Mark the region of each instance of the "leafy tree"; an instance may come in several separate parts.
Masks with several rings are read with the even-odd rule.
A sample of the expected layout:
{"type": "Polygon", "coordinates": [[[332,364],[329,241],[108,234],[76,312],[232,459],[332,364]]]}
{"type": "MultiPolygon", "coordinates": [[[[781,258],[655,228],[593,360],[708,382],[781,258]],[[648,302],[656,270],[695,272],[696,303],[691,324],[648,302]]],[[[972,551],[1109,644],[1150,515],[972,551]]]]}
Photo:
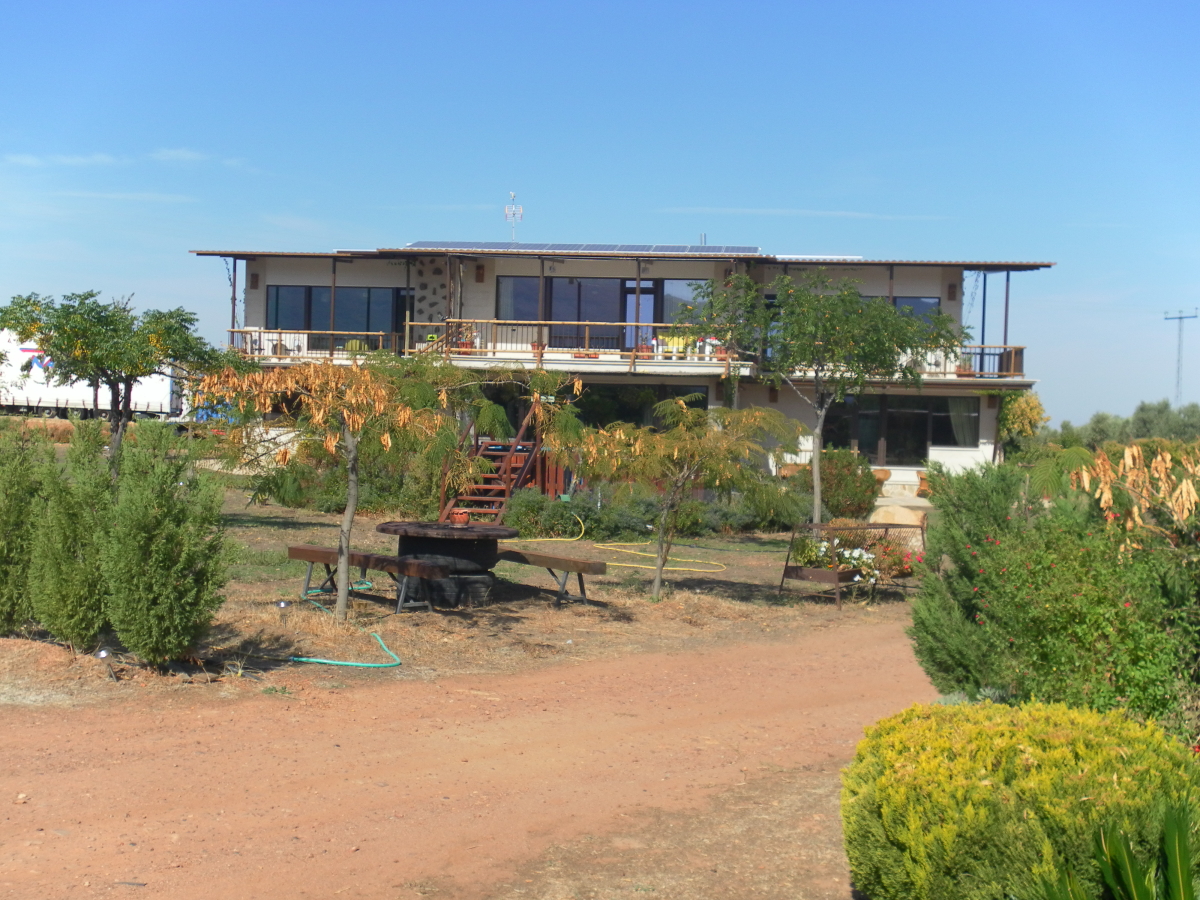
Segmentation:
{"type": "MultiPolygon", "coordinates": [[[[685,309],[679,318],[683,332],[692,340],[717,339],[733,364],[742,359],[758,363],[769,353],[769,343],[777,312],[776,307],[767,301],[762,292],[762,286],[746,274],[735,274],[720,282],[710,280],[697,284],[694,295],[695,305],[685,309]]],[[[730,408],[738,408],[739,387],[740,379],[735,368],[729,380],[730,408]]]]}
{"type": "Polygon", "coordinates": [[[1048,430],[1045,439],[1064,447],[1082,446],[1094,450],[1109,442],[1128,443],[1134,440],[1153,438],[1188,441],[1200,439],[1200,405],[1193,403],[1174,408],[1165,399],[1155,403],[1142,401],[1129,418],[1105,412],[1096,412],[1086,424],[1076,426],[1065,420],[1058,430],[1048,430]]]}
{"type": "Polygon", "coordinates": [[[584,476],[610,482],[638,482],[662,488],[664,495],[656,529],[657,550],[652,595],[660,598],[663,572],[679,522],[679,509],[690,491],[702,487],[726,494],[741,490],[765,506],[795,503],[795,497],[776,479],[771,479],[762,465],[755,465],[769,455],[764,442],[774,441],[776,454],[795,448],[799,427],[777,411],[756,407],[743,410],[694,408],[687,404],[695,395],[661,401],[654,410],[663,427],[657,429],[617,423],[607,428],[586,429],[576,440],[555,440],[552,445],[561,458],[570,460],[584,476]]]}
{"type": "Polygon", "coordinates": [[[822,505],[820,462],[824,421],[831,405],[864,390],[872,383],[898,384],[907,387],[920,387],[925,359],[934,354],[956,357],[964,335],[951,317],[941,313],[918,315],[898,310],[884,298],[863,298],[851,280],[833,281],[820,269],[798,280],[781,275],[770,286],[776,296],[774,316],[761,341],[765,348],[759,376],[770,385],[788,384],[816,413],[812,452],[813,522],[819,525],[822,505]],[[808,391],[801,389],[801,383],[812,384],[808,391]]]}
{"type": "Polygon", "coordinates": [[[1007,447],[1019,447],[1036,437],[1050,418],[1046,413],[1038,395],[1033,391],[1007,392],[999,392],[1000,406],[997,418],[997,436],[994,444],[993,463],[998,460],[1001,446],[1007,447]]]}
{"type": "MultiPolygon", "coordinates": [[[[116,462],[127,424],[132,420],[132,391],[137,382],[152,375],[186,375],[226,363],[244,368],[247,364],[239,357],[217,351],[195,333],[196,316],[185,309],[133,311],[129,299],[101,301],[96,291],[64,295],[59,301],[33,293],[14,297],[8,306],[0,307],[0,328],[14,332],[22,342],[32,341],[51,364],[52,378],[60,385],[83,383],[108,392],[112,455],[116,462]]],[[[28,373],[32,359],[22,367],[28,373]]]]}

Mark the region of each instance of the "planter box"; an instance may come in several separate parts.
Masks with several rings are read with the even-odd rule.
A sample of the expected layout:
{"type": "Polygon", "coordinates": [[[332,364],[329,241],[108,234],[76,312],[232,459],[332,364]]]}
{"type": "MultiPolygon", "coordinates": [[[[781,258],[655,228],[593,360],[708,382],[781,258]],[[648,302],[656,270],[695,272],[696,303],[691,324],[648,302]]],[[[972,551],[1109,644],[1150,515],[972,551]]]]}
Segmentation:
{"type": "Polygon", "coordinates": [[[599,359],[599,352],[573,352],[572,357],[578,359],[599,359]]]}
{"type": "Polygon", "coordinates": [[[855,582],[856,577],[861,577],[862,571],[858,569],[839,571],[828,568],[813,568],[789,565],[784,567],[783,577],[779,586],[782,591],[783,581],[789,579],[834,585],[836,606],[841,609],[841,585],[846,584],[851,584],[855,582]]]}

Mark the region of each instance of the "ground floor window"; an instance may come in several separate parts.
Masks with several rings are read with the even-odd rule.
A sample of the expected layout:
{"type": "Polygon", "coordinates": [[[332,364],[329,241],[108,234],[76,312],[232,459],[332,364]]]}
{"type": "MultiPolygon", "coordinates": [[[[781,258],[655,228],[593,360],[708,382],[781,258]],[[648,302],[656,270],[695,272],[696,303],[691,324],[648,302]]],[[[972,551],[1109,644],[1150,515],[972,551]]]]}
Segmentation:
{"type": "Polygon", "coordinates": [[[583,393],[576,402],[580,419],[585,425],[593,427],[606,427],[616,422],[625,422],[637,425],[654,425],[653,407],[659,402],[674,397],[693,396],[688,405],[706,409],[708,404],[708,387],[704,385],[646,384],[617,385],[613,384],[585,384],[583,393]]]}
{"type": "Polygon", "coordinates": [[[834,404],[827,414],[823,435],[824,446],[843,448],[855,447],[878,465],[923,465],[928,459],[929,447],[977,447],[979,442],[980,397],[952,397],[869,395],[847,398],[845,402],[834,404]]]}

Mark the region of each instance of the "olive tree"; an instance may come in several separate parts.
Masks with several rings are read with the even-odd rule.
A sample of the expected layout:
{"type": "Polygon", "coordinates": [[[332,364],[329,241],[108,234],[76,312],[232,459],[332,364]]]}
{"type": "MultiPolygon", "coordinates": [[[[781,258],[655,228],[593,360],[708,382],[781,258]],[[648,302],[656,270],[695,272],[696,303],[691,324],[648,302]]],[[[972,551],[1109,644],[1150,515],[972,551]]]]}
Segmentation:
{"type": "Polygon", "coordinates": [[[760,361],[760,377],[770,385],[786,384],[813,409],[816,418],[812,441],[813,523],[819,525],[822,505],[820,459],[824,423],[830,407],[847,396],[859,394],[872,385],[895,385],[920,388],[923,368],[931,354],[956,358],[965,335],[951,317],[939,312],[919,315],[897,308],[885,298],[863,298],[852,280],[833,281],[822,269],[796,279],[786,275],[775,279],[769,287],[775,296],[774,308],[763,338],[764,352],[760,361]]]}
{"type": "MultiPolygon", "coordinates": [[[[132,420],[132,390],[140,380],[156,374],[183,377],[224,364],[247,368],[245,363],[212,347],[195,332],[197,316],[183,309],[134,311],[128,298],[102,302],[97,291],[64,295],[60,300],[34,293],[13,297],[9,305],[0,308],[0,328],[14,332],[22,342],[32,341],[49,363],[49,377],[59,385],[85,384],[107,392],[113,466],[119,465],[121,444],[127,424],[132,420]]],[[[28,374],[33,362],[29,359],[22,368],[28,374]]]]}

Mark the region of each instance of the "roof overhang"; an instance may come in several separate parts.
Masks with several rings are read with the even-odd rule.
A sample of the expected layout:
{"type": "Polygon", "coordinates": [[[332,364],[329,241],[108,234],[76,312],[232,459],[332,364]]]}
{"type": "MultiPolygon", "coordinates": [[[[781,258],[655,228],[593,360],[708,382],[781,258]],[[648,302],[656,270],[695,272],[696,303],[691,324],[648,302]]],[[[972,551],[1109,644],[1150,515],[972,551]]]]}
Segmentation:
{"type": "Polygon", "coordinates": [[[650,259],[736,261],[765,265],[837,268],[892,267],[938,267],[987,272],[1033,271],[1054,266],[1053,262],[1023,261],[931,260],[875,259],[840,256],[778,255],[762,253],[760,248],[744,246],[554,244],[463,242],[417,242],[398,248],[336,250],[325,252],[296,252],[229,250],[192,250],[194,255],[251,261],[261,258],[295,258],[351,261],[355,259],[402,259],[433,256],[601,259],[650,259]]]}

